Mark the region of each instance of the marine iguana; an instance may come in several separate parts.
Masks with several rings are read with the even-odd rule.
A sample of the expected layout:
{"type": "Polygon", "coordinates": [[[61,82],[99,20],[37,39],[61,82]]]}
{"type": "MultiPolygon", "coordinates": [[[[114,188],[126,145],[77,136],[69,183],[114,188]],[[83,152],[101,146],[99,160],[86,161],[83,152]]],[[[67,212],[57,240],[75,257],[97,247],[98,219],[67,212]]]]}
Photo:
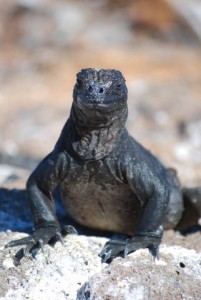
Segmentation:
{"type": "Polygon", "coordinates": [[[60,227],[55,212],[54,200],[52,194],[56,187],[60,187],[62,201],[70,216],[79,223],[87,227],[124,234],[128,237],[121,241],[109,240],[100,254],[102,261],[106,262],[110,261],[115,257],[122,254],[127,254],[141,248],[148,248],[156,258],[163,233],[163,228],[175,228],[182,217],[184,194],[194,204],[201,214],[201,188],[187,189],[181,189],[175,170],[165,168],[159,160],[130,136],[125,126],[128,112],[127,105],[127,89],[124,78],[121,72],[116,70],[87,68],[80,71],[77,75],[77,80],[73,93],[73,102],[70,115],[53,150],[39,165],[27,181],[27,188],[35,231],[31,236],[16,241],[12,241],[5,246],[10,247],[21,245],[26,245],[26,250],[30,251],[37,245],[41,247],[53,238],[61,239],[60,227]]]}

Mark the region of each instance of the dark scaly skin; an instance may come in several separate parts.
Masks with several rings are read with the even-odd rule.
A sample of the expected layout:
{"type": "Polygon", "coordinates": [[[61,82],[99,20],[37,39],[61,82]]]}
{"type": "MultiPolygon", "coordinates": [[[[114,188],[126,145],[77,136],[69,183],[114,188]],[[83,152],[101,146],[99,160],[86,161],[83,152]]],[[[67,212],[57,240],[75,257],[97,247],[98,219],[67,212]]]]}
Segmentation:
{"type": "MultiPolygon", "coordinates": [[[[42,246],[47,243],[53,238],[61,239],[60,227],[55,214],[54,200],[52,194],[56,187],[60,186],[63,203],[71,217],[84,226],[91,228],[120,233],[129,236],[123,241],[109,241],[100,254],[103,261],[109,261],[120,254],[127,254],[141,248],[149,248],[153,256],[158,256],[158,248],[162,238],[163,228],[174,228],[180,220],[183,212],[183,194],[174,170],[165,168],[156,158],[129,135],[125,127],[127,116],[127,90],[124,78],[120,71],[110,70],[85,69],[78,73],[73,95],[73,103],[70,116],[65,125],[53,151],[43,160],[29,178],[27,185],[35,230],[32,236],[16,241],[11,242],[6,246],[27,245],[26,249],[27,253],[37,245],[42,246]]],[[[201,190],[194,189],[195,194],[198,190],[197,200],[200,204],[201,190]]]]}

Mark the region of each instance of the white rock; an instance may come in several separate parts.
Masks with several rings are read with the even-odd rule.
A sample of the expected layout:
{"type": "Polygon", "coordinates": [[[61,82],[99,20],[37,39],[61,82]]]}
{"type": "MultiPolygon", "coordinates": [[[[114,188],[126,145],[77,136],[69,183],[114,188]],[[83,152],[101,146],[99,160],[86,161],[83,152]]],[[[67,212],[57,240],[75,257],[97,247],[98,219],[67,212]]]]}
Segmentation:
{"type": "Polygon", "coordinates": [[[78,300],[104,300],[108,299],[112,300],[151,299],[178,299],[179,297],[185,299],[199,299],[201,292],[201,253],[194,250],[189,250],[180,246],[171,246],[161,245],[160,250],[160,260],[155,262],[148,250],[139,250],[129,255],[125,258],[115,258],[110,265],[102,264],[98,254],[105,243],[108,240],[104,238],[70,235],[64,239],[64,247],[59,243],[53,248],[48,245],[45,246],[44,253],[40,252],[37,254],[36,259],[27,258],[23,258],[20,265],[15,266],[13,258],[16,252],[20,248],[2,249],[3,245],[11,240],[21,238],[25,236],[24,234],[9,232],[0,233],[0,245],[1,249],[0,256],[0,300],[48,299],[55,300],[59,299],[78,300]]]}

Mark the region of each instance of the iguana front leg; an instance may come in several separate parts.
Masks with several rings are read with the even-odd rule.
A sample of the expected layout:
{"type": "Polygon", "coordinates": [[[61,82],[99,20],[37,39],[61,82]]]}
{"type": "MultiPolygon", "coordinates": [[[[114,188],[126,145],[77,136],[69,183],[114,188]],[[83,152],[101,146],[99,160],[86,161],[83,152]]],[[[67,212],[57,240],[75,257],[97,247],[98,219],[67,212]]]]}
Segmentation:
{"type": "Polygon", "coordinates": [[[160,178],[152,173],[152,172],[144,162],[137,163],[126,166],[126,176],[127,182],[141,203],[143,212],[142,216],[135,235],[125,241],[112,241],[107,242],[100,254],[103,262],[108,262],[117,256],[125,256],[130,253],[142,248],[148,248],[153,256],[157,258],[159,257],[159,246],[161,242],[163,233],[163,221],[169,198],[169,190],[165,178],[160,178]]]}
{"type": "Polygon", "coordinates": [[[60,230],[60,226],[56,217],[55,210],[54,200],[52,194],[56,187],[61,182],[64,175],[64,171],[68,167],[66,166],[67,162],[65,155],[54,150],[54,151],[47,156],[39,165],[36,169],[31,175],[27,182],[27,191],[30,203],[34,226],[34,233],[31,235],[22,239],[12,241],[4,247],[13,247],[21,245],[26,245],[25,252],[27,253],[37,246],[37,247],[42,248],[46,244],[53,239],[56,241],[59,240],[62,242],[62,238],[60,230]]]}

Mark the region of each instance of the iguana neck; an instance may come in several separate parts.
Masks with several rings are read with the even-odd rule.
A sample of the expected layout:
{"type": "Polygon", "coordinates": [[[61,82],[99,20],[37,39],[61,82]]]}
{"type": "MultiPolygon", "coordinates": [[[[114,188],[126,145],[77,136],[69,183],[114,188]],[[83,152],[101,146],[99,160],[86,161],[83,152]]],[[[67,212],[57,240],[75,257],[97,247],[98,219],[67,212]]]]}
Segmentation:
{"type": "Polygon", "coordinates": [[[126,105],[122,108],[118,110],[111,112],[91,111],[83,111],[79,109],[73,104],[71,111],[70,118],[70,132],[72,147],[79,157],[84,160],[98,160],[108,155],[112,151],[116,144],[116,141],[125,125],[127,118],[128,111],[126,105]]]}

